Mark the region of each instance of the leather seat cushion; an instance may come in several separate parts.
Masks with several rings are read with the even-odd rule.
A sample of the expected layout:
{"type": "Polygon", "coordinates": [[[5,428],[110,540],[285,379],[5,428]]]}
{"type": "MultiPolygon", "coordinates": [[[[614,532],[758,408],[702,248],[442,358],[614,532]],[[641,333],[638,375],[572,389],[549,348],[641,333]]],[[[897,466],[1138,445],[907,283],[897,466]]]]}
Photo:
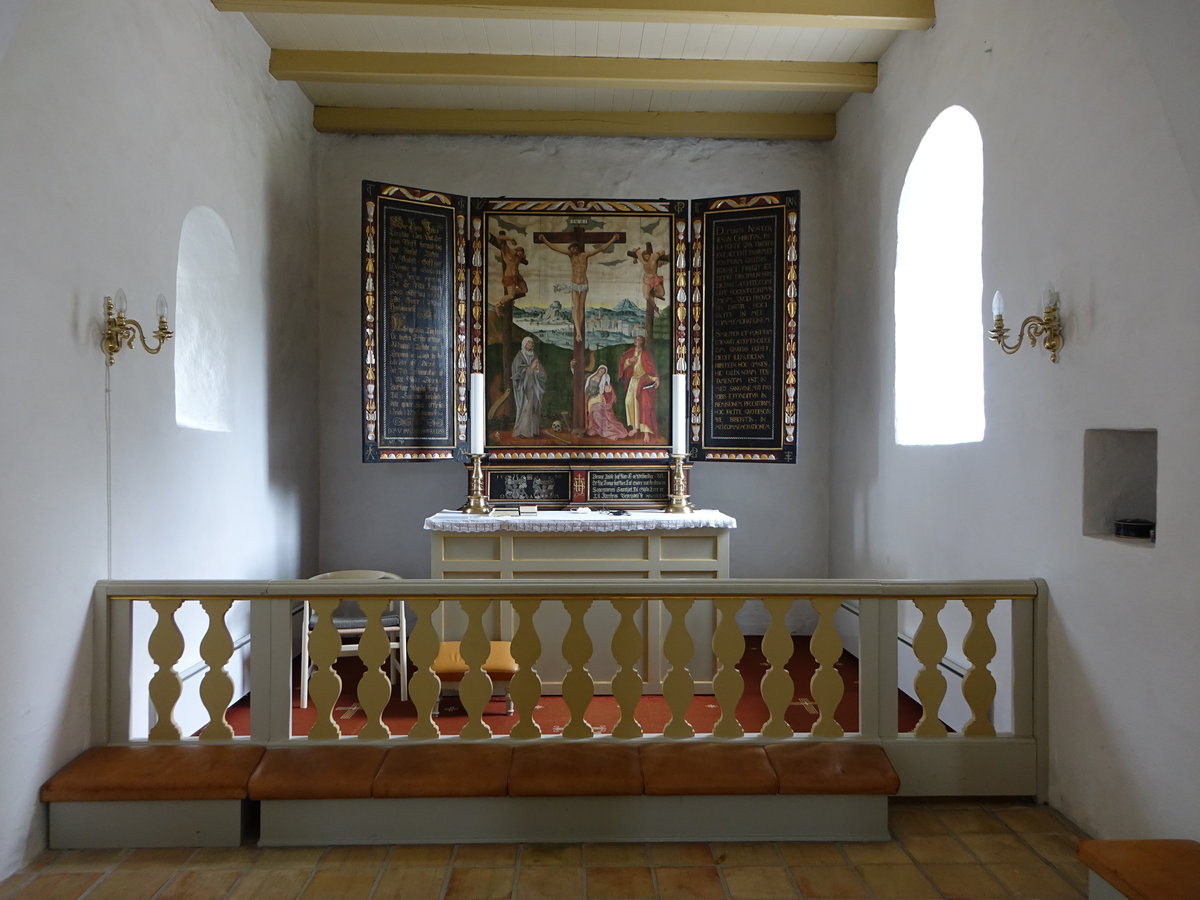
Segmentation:
{"type": "Polygon", "coordinates": [[[640,758],[646,795],[721,795],[776,794],[779,788],[778,778],[762,746],[708,743],[659,743],[641,745],[640,758]]]}
{"type": "Polygon", "coordinates": [[[87,749],[42,785],[40,796],[43,802],[56,802],[245,799],[250,777],[265,753],[260,745],[176,745],[101,746],[87,749]]]}
{"type": "Polygon", "coordinates": [[[514,796],[587,796],[638,795],[643,793],[643,782],[637,747],[616,745],[608,743],[554,741],[546,745],[522,745],[514,748],[509,779],[509,795],[514,796]]]}
{"type": "Polygon", "coordinates": [[[337,744],[325,746],[268,749],[249,781],[249,797],[255,800],[347,799],[371,797],[374,778],[384,758],[386,748],[379,746],[349,746],[337,744]]]}
{"type": "Polygon", "coordinates": [[[883,749],[874,745],[845,742],[821,742],[794,741],[765,745],[765,751],[778,777],[780,794],[872,794],[895,795],[900,788],[900,779],[883,749]]]}
{"type": "Polygon", "coordinates": [[[508,792],[508,780],[512,746],[484,742],[454,744],[439,742],[390,748],[374,780],[374,796],[394,798],[415,797],[470,797],[505,796],[508,792]]]}

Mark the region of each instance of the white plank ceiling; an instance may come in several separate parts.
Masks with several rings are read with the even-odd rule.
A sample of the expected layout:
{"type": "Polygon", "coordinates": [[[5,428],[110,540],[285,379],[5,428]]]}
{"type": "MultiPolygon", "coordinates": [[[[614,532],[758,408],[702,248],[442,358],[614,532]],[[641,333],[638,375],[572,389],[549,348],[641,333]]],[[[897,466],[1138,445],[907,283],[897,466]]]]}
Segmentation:
{"type": "Polygon", "coordinates": [[[879,59],[900,31],[932,27],[934,0],[655,0],[648,6],[632,7],[629,0],[542,2],[431,3],[412,0],[212,0],[228,15],[245,15],[271,49],[271,73],[280,80],[296,81],[314,104],[314,126],[320,130],[359,133],[458,133],[731,137],[826,140],[834,136],[836,110],[854,93],[875,89],[879,59]]]}

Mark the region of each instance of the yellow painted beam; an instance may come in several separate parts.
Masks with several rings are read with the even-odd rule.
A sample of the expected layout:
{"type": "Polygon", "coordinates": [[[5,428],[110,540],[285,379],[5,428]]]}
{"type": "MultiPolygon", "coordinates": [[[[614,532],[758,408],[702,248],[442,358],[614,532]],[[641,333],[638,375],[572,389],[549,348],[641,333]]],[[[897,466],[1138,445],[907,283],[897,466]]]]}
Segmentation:
{"type": "Polygon", "coordinates": [[[426,85],[459,85],[662,90],[872,92],[877,85],[877,66],[872,63],[829,63],[725,60],[667,60],[653,59],[500,55],[288,50],[271,51],[270,73],[280,81],[426,85]]]}
{"type": "Polygon", "coordinates": [[[800,27],[923,30],[934,24],[934,0],[659,0],[647,5],[634,4],[631,0],[544,0],[540,4],[523,0],[489,0],[485,2],[430,2],[426,0],[211,0],[218,10],[247,13],[285,13],[319,15],[384,15],[438,17],[727,24],[744,24],[800,27]]]}
{"type": "Polygon", "coordinates": [[[835,116],[831,114],[794,114],[651,112],[636,113],[518,110],[391,109],[318,107],[314,111],[314,127],[320,132],[371,134],[515,135],[678,138],[693,137],[782,140],[831,140],[835,135],[835,116]]]}

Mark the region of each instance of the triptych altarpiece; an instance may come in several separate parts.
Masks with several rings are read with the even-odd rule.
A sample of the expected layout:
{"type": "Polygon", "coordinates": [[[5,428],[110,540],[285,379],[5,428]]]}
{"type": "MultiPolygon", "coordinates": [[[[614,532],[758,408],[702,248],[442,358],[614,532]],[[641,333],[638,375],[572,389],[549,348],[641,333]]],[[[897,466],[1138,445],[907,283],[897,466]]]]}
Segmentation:
{"type": "Polygon", "coordinates": [[[800,194],[794,191],[700,200],[633,200],[477,198],[364,181],[362,198],[363,442],[365,462],[465,458],[469,431],[469,374],[483,374],[488,493],[494,501],[647,505],[665,496],[675,402],[682,402],[689,460],[795,462],[800,194]],[[675,373],[687,378],[682,397],[671,390],[675,373]]]}

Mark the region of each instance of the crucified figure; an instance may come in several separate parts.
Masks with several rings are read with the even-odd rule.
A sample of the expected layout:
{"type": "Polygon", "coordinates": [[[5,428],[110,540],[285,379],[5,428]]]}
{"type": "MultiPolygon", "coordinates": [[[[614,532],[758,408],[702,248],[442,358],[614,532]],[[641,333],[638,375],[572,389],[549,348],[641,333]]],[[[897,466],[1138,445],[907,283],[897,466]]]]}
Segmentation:
{"type": "Polygon", "coordinates": [[[564,248],[553,243],[549,238],[559,236],[540,233],[535,238],[550,249],[567,256],[571,264],[572,281],[569,285],[572,299],[572,312],[575,342],[582,343],[584,339],[584,319],[587,293],[589,289],[587,274],[589,258],[610,248],[622,234],[612,232],[604,244],[590,251],[586,250],[582,239],[572,240],[564,248]]]}

